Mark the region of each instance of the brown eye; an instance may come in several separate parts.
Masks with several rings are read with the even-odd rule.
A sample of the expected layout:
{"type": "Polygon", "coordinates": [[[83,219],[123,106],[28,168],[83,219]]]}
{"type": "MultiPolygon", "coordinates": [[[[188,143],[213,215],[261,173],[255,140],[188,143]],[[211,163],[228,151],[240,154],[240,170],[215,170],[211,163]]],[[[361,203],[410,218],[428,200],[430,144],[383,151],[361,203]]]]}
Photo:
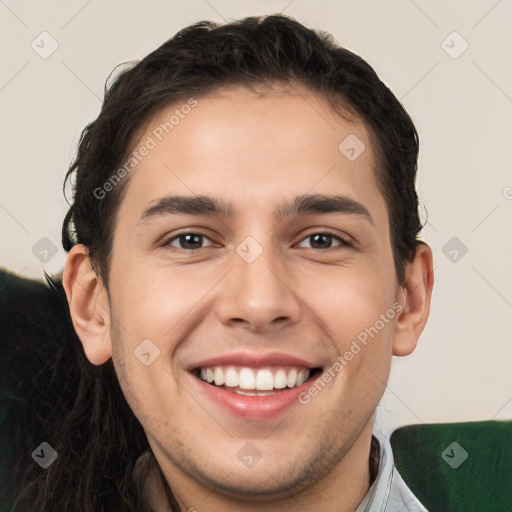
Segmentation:
{"type": "Polygon", "coordinates": [[[202,244],[206,241],[210,242],[208,245],[212,245],[209,239],[203,235],[196,233],[183,233],[169,240],[166,245],[168,245],[182,249],[187,250],[201,249],[206,246],[202,244]]]}
{"type": "Polygon", "coordinates": [[[299,243],[299,246],[308,248],[317,249],[329,249],[333,247],[348,246],[349,244],[344,240],[338,236],[328,233],[315,233],[308,236],[299,243]],[[309,245],[302,245],[308,241],[309,241],[309,245]]]}

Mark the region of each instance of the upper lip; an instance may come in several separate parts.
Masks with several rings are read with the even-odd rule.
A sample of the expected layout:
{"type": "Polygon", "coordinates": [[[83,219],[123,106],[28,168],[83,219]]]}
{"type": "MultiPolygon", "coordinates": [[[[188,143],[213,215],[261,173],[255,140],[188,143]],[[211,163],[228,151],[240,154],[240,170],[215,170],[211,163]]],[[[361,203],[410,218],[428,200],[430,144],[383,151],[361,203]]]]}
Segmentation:
{"type": "Polygon", "coordinates": [[[302,367],[312,369],[320,366],[303,359],[283,353],[279,353],[275,352],[263,354],[253,354],[246,352],[235,352],[206,359],[192,364],[187,367],[189,371],[215,366],[229,365],[258,368],[268,366],[285,366],[302,367]]]}

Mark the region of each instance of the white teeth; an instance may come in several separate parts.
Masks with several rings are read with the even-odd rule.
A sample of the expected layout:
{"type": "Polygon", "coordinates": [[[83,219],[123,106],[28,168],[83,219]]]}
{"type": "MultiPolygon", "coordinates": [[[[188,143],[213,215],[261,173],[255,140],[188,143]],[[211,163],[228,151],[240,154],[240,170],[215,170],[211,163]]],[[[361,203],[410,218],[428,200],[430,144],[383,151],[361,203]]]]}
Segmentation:
{"type": "Polygon", "coordinates": [[[301,385],[308,380],[310,374],[310,370],[304,368],[300,369],[294,368],[288,369],[278,368],[280,369],[263,368],[258,370],[246,367],[238,368],[231,366],[226,367],[220,366],[206,368],[200,368],[199,375],[202,380],[217,386],[223,386],[226,388],[238,388],[230,390],[243,395],[254,396],[264,396],[271,393],[265,393],[277,389],[292,388],[301,385]]]}
{"type": "Polygon", "coordinates": [[[254,373],[254,371],[248,368],[242,368],[239,374],[239,382],[238,384],[241,389],[250,390],[256,389],[256,379],[254,373]]]}
{"type": "Polygon", "coordinates": [[[214,377],[215,385],[220,386],[224,384],[224,373],[220,367],[216,367],[214,371],[214,377]]]}
{"type": "Polygon", "coordinates": [[[286,373],[282,370],[278,370],[274,376],[274,387],[277,389],[281,389],[285,388],[287,384],[287,380],[286,373]]]}
{"type": "Polygon", "coordinates": [[[291,388],[296,386],[297,378],[297,370],[293,369],[288,373],[287,380],[287,385],[290,389],[291,388]]]}
{"type": "Polygon", "coordinates": [[[270,370],[263,369],[259,370],[256,379],[256,389],[261,390],[272,390],[274,387],[274,381],[272,373],[270,370]]]}
{"type": "Polygon", "coordinates": [[[304,370],[302,370],[298,372],[297,381],[297,386],[301,385],[307,380],[306,371],[304,370]]]}
{"type": "Polygon", "coordinates": [[[239,383],[238,373],[236,371],[233,367],[230,367],[226,370],[225,375],[225,385],[229,387],[237,387],[239,383]]]}

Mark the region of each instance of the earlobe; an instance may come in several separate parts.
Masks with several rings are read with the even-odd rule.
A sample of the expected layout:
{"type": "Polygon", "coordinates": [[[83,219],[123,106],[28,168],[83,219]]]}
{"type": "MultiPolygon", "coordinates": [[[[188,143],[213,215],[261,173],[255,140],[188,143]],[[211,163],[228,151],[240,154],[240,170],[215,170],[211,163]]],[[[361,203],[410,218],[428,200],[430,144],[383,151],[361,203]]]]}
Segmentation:
{"type": "Polygon", "coordinates": [[[111,357],[112,353],[110,334],[110,318],[108,297],[104,284],[92,267],[87,248],[82,245],[76,245],[70,250],[63,274],[63,284],[67,298],[71,316],[75,330],[82,343],[86,355],[90,362],[96,365],[100,365],[104,363],[111,357]]]}
{"type": "Polygon", "coordinates": [[[420,243],[417,247],[413,261],[407,264],[405,282],[399,293],[403,306],[395,325],[395,335],[393,345],[393,354],[399,356],[409,355],[416,348],[419,337],[423,330],[429,315],[431,298],[434,278],[433,273],[432,251],[426,243],[420,243]]]}

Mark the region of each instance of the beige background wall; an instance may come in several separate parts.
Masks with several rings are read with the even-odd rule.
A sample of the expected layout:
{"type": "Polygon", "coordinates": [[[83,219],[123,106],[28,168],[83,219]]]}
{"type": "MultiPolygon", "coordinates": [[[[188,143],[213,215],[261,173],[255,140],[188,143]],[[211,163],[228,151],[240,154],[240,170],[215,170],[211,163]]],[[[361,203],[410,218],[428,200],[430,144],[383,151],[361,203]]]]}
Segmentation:
{"type": "Polygon", "coordinates": [[[406,423],[512,418],[512,4],[511,0],[446,1],[395,0],[391,1],[277,0],[255,1],[213,0],[163,1],[77,0],[36,2],[0,0],[0,177],[0,264],[21,275],[42,278],[43,268],[51,273],[60,271],[66,256],[60,246],[60,226],[67,208],[62,193],[63,178],[81,131],[99,112],[105,79],[114,66],[123,61],[141,58],[184,26],[202,19],[220,20],[282,11],[309,25],[331,31],[339,41],[368,60],[401,100],[414,119],[421,137],[419,193],[430,215],[422,236],[435,252],[436,282],[431,319],[415,354],[395,361],[388,389],[379,411],[384,430],[406,423]]]}

